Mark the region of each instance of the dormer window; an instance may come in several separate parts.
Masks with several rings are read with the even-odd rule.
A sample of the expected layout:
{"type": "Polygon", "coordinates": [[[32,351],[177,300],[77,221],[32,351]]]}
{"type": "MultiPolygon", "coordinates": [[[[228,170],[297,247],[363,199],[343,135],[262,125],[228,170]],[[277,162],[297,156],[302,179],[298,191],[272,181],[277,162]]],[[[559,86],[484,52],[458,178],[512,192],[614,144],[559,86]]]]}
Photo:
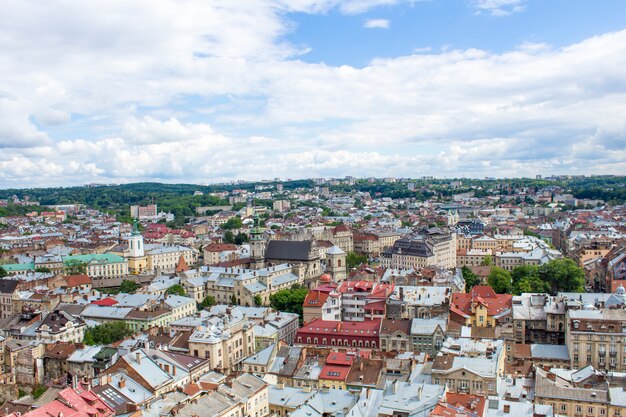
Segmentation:
{"type": "Polygon", "coordinates": [[[573,325],[575,329],[578,329],[580,325],[580,322],[578,321],[573,321],[573,325]]]}

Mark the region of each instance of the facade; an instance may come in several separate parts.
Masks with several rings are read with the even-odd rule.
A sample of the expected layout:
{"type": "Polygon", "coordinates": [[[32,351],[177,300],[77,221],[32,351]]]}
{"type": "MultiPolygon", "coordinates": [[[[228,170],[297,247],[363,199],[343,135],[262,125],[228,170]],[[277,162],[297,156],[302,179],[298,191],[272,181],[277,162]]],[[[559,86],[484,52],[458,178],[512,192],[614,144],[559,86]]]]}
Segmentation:
{"type": "Polygon", "coordinates": [[[444,343],[441,350],[435,358],[432,368],[433,383],[437,384],[446,385],[449,391],[457,393],[466,393],[476,395],[498,395],[500,388],[500,383],[504,370],[505,363],[504,344],[503,340],[481,339],[456,339],[448,338],[444,343]]]}
{"type": "Polygon", "coordinates": [[[199,303],[208,295],[212,295],[219,304],[237,304],[243,306],[255,306],[260,299],[262,305],[269,305],[269,296],[283,289],[289,288],[295,284],[303,284],[304,280],[294,271],[294,267],[288,264],[281,264],[256,270],[252,269],[226,268],[209,266],[200,268],[198,273],[186,274],[182,281],[188,295],[199,303]]]}
{"type": "Polygon", "coordinates": [[[19,281],[17,280],[4,279],[0,279],[0,319],[12,318],[13,314],[13,300],[19,281]]]}
{"type": "Polygon", "coordinates": [[[86,328],[86,324],[82,319],[74,317],[64,311],[55,310],[45,316],[35,331],[38,339],[46,343],[68,342],[79,343],[83,341],[86,328]]]}
{"type": "Polygon", "coordinates": [[[242,360],[255,353],[254,324],[243,315],[234,310],[228,312],[221,317],[213,317],[209,319],[198,329],[192,332],[188,344],[190,353],[194,356],[206,359],[210,362],[210,367],[221,372],[230,372],[238,369],[242,360]]]}
{"type": "Polygon", "coordinates": [[[518,296],[514,296],[512,300],[513,317],[513,329],[515,342],[525,344],[533,343],[556,344],[563,344],[565,340],[565,328],[566,324],[565,309],[565,300],[559,297],[551,296],[544,294],[531,294],[525,293],[518,296]]]}
{"type": "Polygon", "coordinates": [[[478,285],[473,287],[469,294],[461,293],[453,293],[450,308],[450,322],[460,322],[465,326],[495,329],[499,324],[510,323],[512,312],[512,296],[509,294],[496,294],[492,288],[488,286],[480,286],[478,285]]]}
{"type": "Polygon", "coordinates": [[[418,237],[411,239],[400,239],[396,240],[393,246],[385,251],[381,255],[381,265],[385,267],[400,269],[407,269],[411,268],[416,269],[428,266],[436,266],[444,268],[453,268],[457,266],[456,255],[456,234],[436,228],[423,230],[418,237]]]}
{"type": "Polygon", "coordinates": [[[595,369],[619,372],[626,372],[626,310],[620,309],[610,309],[593,309],[571,310],[567,311],[567,321],[565,343],[570,346],[571,368],[581,368],[592,365],[595,369]]]}
{"type": "Polygon", "coordinates": [[[380,342],[379,338],[381,325],[381,319],[368,320],[357,322],[346,322],[326,321],[319,319],[315,319],[301,328],[297,332],[294,343],[298,345],[306,345],[332,347],[336,346],[366,348],[376,349],[380,347],[380,342]]]}

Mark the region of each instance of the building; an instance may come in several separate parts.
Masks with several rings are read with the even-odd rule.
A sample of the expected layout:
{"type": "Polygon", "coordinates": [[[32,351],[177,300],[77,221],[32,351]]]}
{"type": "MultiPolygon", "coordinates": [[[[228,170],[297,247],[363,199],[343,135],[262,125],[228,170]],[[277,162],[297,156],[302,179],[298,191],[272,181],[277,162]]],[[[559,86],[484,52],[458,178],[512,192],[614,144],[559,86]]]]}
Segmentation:
{"type": "Polygon", "coordinates": [[[456,234],[451,232],[436,228],[430,228],[422,231],[419,236],[411,239],[404,238],[396,240],[393,246],[385,251],[381,255],[381,265],[385,267],[400,269],[407,269],[411,268],[416,269],[428,266],[438,266],[444,268],[453,268],[457,266],[456,257],[456,234]]]}
{"type": "Polygon", "coordinates": [[[536,404],[551,405],[557,415],[596,417],[608,416],[609,401],[608,392],[608,386],[602,375],[590,366],[579,369],[569,370],[554,368],[548,371],[538,367],[535,370],[535,395],[534,400],[536,404]]]}
{"type": "Polygon", "coordinates": [[[498,395],[501,389],[500,384],[504,371],[505,362],[504,345],[503,340],[481,339],[447,338],[432,364],[432,373],[433,383],[444,385],[452,392],[479,395],[498,395]]]}
{"type": "Polygon", "coordinates": [[[488,286],[477,285],[473,287],[469,293],[453,293],[450,308],[450,313],[448,325],[448,330],[454,330],[458,329],[458,325],[465,326],[469,326],[473,328],[484,328],[494,330],[504,324],[510,325],[512,313],[512,295],[508,294],[496,294],[492,288],[488,286]]]}
{"type": "Polygon", "coordinates": [[[13,298],[17,287],[19,283],[19,280],[4,279],[0,279],[0,319],[5,319],[13,317],[13,298]]]}
{"type": "Polygon", "coordinates": [[[410,335],[412,344],[412,351],[420,353],[424,352],[434,357],[442,346],[446,336],[447,324],[447,320],[445,316],[429,318],[413,318],[411,321],[410,335]]]}
{"type": "Polygon", "coordinates": [[[133,205],[130,206],[130,216],[135,219],[142,220],[152,220],[157,218],[158,214],[157,206],[155,203],[154,204],[145,206],[133,205]]]}
{"type": "Polygon", "coordinates": [[[595,369],[619,372],[626,371],[626,310],[620,309],[598,309],[568,310],[565,342],[570,348],[571,368],[581,368],[592,365],[595,369]]]}
{"type": "Polygon", "coordinates": [[[82,319],[72,316],[64,311],[56,310],[44,316],[45,317],[38,326],[35,331],[37,339],[47,343],[68,342],[79,343],[83,341],[86,328],[86,324],[82,319]]]}
{"type": "Polygon", "coordinates": [[[376,349],[380,347],[380,337],[381,319],[375,319],[356,322],[348,322],[326,321],[319,319],[314,320],[300,328],[296,335],[295,343],[299,345],[306,345],[332,347],[336,346],[366,348],[376,349]]]}
{"type": "Polygon", "coordinates": [[[194,356],[206,359],[210,362],[210,367],[221,372],[230,372],[236,370],[244,359],[255,353],[254,323],[236,310],[228,310],[222,317],[212,317],[207,320],[189,336],[188,344],[190,353],[194,356]]]}
{"type": "Polygon", "coordinates": [[[524,293],[519,296],[514,296],[512,300],[512,305],[513,313],[512,317],[515,342],[524,344],[533,343],[558,344],[563,344],[565,340],[565,328],[566,324],[565,309],[565,302],[561,297],[550,296],[547,294],[534,294],[524,293]]]}
{"type": "Polygon", "coordinates": [[[199,303],[208,295],[212,295],[219,304],[235,304],[246,306],[268,305],[270,296],[278,291],[288,288],[295,284],[302,284],[304,281],[289,264],[280,264],[256,270],[252,269],[229,268],[209,266],[201,267],[197,272],[186,274],[181,282],[190,297],[199,303]]]}

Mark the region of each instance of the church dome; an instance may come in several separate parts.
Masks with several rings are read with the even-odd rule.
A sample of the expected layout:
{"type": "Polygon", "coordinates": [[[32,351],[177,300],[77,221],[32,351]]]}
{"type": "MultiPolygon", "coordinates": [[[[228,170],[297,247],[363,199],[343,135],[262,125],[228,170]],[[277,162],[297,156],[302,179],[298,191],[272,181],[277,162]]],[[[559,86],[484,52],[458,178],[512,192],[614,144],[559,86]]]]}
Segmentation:
{"type": "Polygon", "coordinates": [[[330,274],[323,274],[322,276],[321,274],[320,281],[322,283],[328,283],[332,282],[332,276],[331,278],[330,274]]]}

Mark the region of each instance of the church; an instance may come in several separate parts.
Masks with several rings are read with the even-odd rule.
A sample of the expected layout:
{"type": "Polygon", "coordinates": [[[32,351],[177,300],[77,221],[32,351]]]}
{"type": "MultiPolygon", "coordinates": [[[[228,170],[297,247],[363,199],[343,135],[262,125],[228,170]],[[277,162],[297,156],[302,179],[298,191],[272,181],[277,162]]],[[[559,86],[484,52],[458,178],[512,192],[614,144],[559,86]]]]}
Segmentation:
{"type": "Polygon", "coordinates": [[[324,253],[318,246],[316,240],[304,240],[300,241],[286,240],[266,240],[263,229],[259,224],[259,218],[255,215],[254,226],[250,233],[251,257],[250,268],[259,269],[287,263],[292,266],[293,273],[302,278],[307,286],[315,286],[319,277],[325,272],[329,273],[336,282],[343,281],[346,277],[346,253],[341,249],[335,246],[324,253]]]}

